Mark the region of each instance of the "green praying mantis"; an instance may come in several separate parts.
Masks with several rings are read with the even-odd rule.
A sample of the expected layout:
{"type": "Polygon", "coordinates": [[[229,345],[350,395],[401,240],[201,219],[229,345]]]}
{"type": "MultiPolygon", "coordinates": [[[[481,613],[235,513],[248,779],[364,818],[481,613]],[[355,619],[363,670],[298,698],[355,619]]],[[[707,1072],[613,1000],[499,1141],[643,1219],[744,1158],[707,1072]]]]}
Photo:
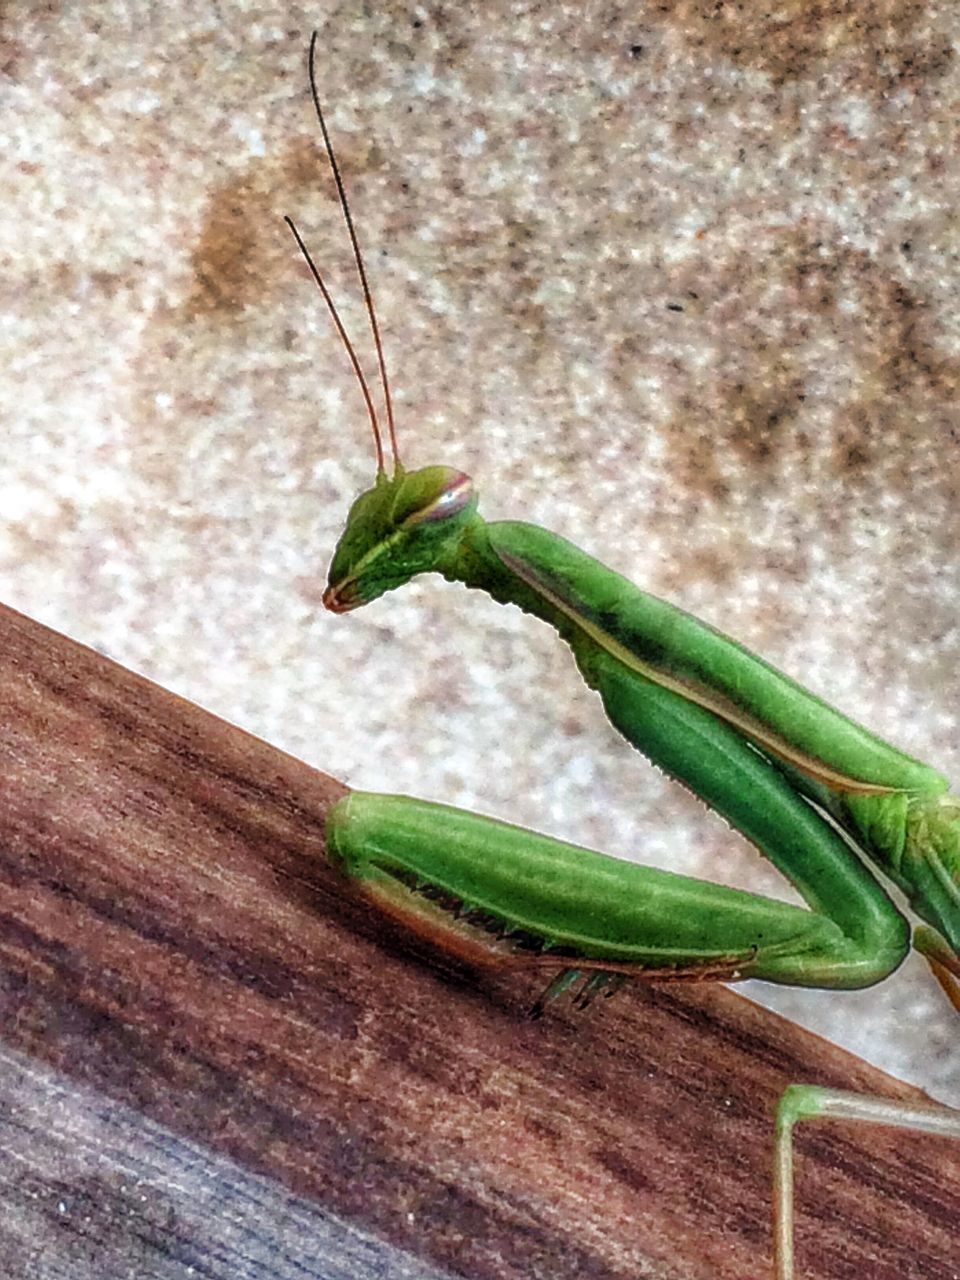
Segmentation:
{"type": "MultiPolygon", "coordinates": [[[[894,972],[913,946],[924,955],[953,1005],[960,1011],[960,803],[939,773],[880,739],[731,639],[664,600],[651,596],[562,538],[530,523],[484,521],[472,479],[447,465],[406,472],[400,458],[382,344],[364,263],[315,83],[315,34],[308,55],[312,96],[364,295],[383,393],[385,433],[366,377],[329,291],[292,219],[286,219],[338,330],[366,403],[376,448],[376,481],[352,505],[330,567],[323,604],[337,614],[360,608],[422,573],[435,572],[518,607],[556,629],[617,731],[648,759],[691,789],[758,848],[799,891],[806,908],[621,860],[468,812],[407,797],[355,792],[333,806],[328,823],[329,854],[367,900],[412,932],[471,965],[536,967],[552,976],[540,1003],[571,990],[580,1005],[633,977],[662,980],[762,980],[838,990],[870,986],[894,972]],[[902,891],[922,924],[912,928],[869,865],[902,891]],[[385,434],[393,465],[387,472],[385,434]]],[[[796,1122],[822,1115],[917,1128],[960,1137],[960,1112],[938,1107],[912,1106],[798,1085],[787,1090],[778,1109],[774,1169],[774,1255],[777,1280],[793,1278],[791,1135],[796,1122]]]]}

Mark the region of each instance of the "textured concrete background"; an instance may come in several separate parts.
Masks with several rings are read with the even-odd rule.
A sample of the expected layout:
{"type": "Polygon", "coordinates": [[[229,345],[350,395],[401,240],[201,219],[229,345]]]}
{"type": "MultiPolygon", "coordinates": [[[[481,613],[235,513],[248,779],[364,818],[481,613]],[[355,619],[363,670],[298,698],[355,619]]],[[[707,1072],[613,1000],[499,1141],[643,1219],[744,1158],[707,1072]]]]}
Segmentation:
{"type": "MultiPolygon", "coordinates": [[[[536,519],[744,641],[856,717],[960,779],[960,529],[958,132],[960,15],[952,3],[780,4],[774,12],[712,2],[432,5],[175,3],[6,5],[0,13],[0,272],[2,283],[0,597],[355,785],[407,791],[476,807],[601,848],[777,894],[781,885],[750,849],[618,741],[553,635],[528,618],[431,579],[344,620],[320,610],[324,569],[350,499],[374,474],[363,408],[343,354],[280,218],[295,214],[367,351],[347,249],[306,94],[305,53],[311,27],[321,30],[320,79],[381,311],[407,463],[449,462],[476,476],[487,515],[536,519]]],[[[959,1029],[919,964],[872,993],[752,992],[893,1071],[960,1102],[959,1029]]]]}

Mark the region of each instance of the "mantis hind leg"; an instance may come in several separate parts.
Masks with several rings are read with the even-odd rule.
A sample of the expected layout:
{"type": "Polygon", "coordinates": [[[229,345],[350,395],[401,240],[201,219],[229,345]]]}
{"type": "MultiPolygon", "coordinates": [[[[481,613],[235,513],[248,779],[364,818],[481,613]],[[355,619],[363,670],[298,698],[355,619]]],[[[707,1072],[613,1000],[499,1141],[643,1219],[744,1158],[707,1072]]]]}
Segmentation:
{"type": "Polygon", "coordinates": [[[935,1104],[914,1104],[813,1086],[794,1084],[786,1089],[779,1102],[776,1119],[773,1182],[774,1255],[776,1280],[795,1280],[794,1261],[794,1199],[793,1132],[795,1125],[802,1121],[830,1118],[864,1124],[877,1124],[907,1129],[960,1139],[960,1111],[935,1104]]]}

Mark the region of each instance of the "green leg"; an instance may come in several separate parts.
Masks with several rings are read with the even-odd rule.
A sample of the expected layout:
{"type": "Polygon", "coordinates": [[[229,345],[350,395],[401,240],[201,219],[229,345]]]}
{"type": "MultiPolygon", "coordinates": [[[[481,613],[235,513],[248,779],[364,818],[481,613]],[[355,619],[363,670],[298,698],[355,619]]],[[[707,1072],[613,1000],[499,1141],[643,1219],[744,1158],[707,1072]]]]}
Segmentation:
{"type": "MultiPolygon", "coordinates": [[[[910,946],[907,924],[872,879],[866,882],[873,892],[864,909],[873,926],[849,933],[831,912],[800,908],[764,897],[610,857],[469,812],[406,797],[354,792],[332,808],[328,821],[328,849],[355,887],[383,912],[441,949],[472,964],[548,970],[601,971],[661,979],[730,981],[751,977],[794,985],[844,988],[870,986],[900,964],[910,946]]],[[[850,851],[805,802],[795,800],[799,830],[793,832],[792,853],[811,862],[837,854],[844,875],[850,851]]],[[[753,753],[757,766],[774,775],[770,765],[753,753]]]]}
{"type": "Polygon", "coordinates": [[[832,921],[844,941],[829,957],[798,947],[777,973],[772,965],[763,976],[774,981],[830,988],[866,986],[889,975],[909,950],[909,926],[878,881],[820,813],[790,783],[782,770],[731,726],[699,706],[662,687],[628,672],[608,655],[591,653],[582,668],[600,691],[609,720],[640,752],[682,783],[744,835],[797,889],[815,916],[832,921]]]}
{"type": "Polygon", "coordinates": [[[913,1104],[806,1085],[791,1085],[786,1089],[779,1102],[776,1119],[773,1182],[775,1280],[794,1280],[794,1222],[793,1129],[798,1122],[815,1119],[835,1119],[905,1128],[960,1139],[960,1111],[932,1104],[913,1104]]]}

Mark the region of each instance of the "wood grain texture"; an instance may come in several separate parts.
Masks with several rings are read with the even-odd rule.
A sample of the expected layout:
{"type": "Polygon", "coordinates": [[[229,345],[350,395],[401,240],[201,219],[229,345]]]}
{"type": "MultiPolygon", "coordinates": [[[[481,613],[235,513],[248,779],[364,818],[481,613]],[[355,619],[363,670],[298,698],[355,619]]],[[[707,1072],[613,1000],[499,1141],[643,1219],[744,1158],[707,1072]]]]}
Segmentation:
{"type": "MultiPolygon", "coordinates": [[[[18,614],[0,612],[0,1010],[6,1049],[32,1056],[114,1104],[120,1104],[439,1268],[496,1280],[748,1277],[768,1275],[770,1117],[778,1092],[791,1080],[810,1080],[911,1098],[912,1091],[725,990],[638,985],[580,1015],[558,1002],[538,1024],[524,1017],[542,980],[535,977],[470,975],[412,953],[359,904],[323,858],[323,816],[343,786],[18,614]]],[[[810,1128],[799,1136],[802,1276],[948,1280],[960,1264],[960,1154],[953,1144],[896,1133],[810,1128]]]]}

